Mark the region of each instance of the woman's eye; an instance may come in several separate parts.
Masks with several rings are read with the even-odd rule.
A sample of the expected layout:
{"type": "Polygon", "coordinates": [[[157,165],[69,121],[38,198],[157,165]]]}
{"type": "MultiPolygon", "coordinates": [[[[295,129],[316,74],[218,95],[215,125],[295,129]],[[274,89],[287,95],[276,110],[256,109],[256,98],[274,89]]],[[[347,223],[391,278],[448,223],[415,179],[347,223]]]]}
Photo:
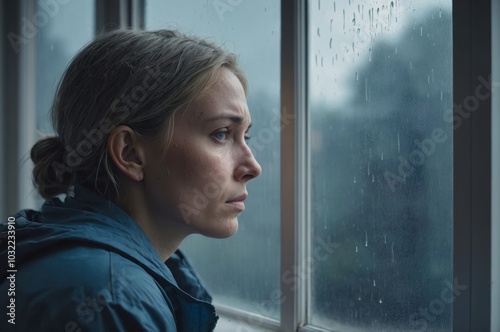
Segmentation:
{"type": "Polygon", "coordinates": [[[229,132],[226,128],[225,130],[221,130],[216,132],[212,134],[214,138],[220,141],[224,141],[227,140],[227,136],[229,135],[229,132]]]}

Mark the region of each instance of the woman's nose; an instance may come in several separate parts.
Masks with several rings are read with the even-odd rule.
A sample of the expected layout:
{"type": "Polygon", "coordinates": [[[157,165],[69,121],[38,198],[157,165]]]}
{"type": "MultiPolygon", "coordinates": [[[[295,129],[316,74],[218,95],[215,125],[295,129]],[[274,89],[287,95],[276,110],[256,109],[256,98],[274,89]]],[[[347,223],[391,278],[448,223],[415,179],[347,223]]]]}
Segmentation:
{"type": "Polygon", "coordinates": [[[245,144],[245,150],[243,155],[238,162],[238,169],[236,173],[237,180],[243,180],[246,182],[257,177],[262,173],[262,169],[260,165],[255,158],[249,147],[245,144]]]}

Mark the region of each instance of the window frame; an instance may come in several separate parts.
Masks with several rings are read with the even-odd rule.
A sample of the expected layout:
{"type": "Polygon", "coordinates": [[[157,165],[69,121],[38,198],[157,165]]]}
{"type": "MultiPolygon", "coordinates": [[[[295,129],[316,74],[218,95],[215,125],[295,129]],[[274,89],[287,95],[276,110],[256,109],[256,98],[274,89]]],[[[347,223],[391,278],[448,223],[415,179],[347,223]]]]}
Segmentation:
{"type": "MultiPolygon", "coordinates": [[[[492,136],[492,118],[496,131],[500,130],[499,115],[492,115],[492,99],[488,98],[454,131],[453,148],[453,212],[454,216],[453,253],[453,274],[461,285],[466,285],[467,289],[453,302],[453,331],[489,330],[500,325],[500,319],[494,310],[500,307],[499,265],[491,262],[499,259],[500,254],[491,249],[500,247],[498,243],[500,228],[491,224],[500,217],[499,207],[491,203],[500,198],[500,174],[493,166],[500,167],[492,156],[492,149],[499,149],[498,134],[492,136]],[[492,280],[498,282],[493,287],[492,280]]],[[[296,291],[282,276],[295,268],[304,268],[310,253],[310,228],[305,221],[309,219],[309,192],[307,181],[310,172],[308,143],[307,75],[307,0],[281,0],[281,113],[291,120],[281,133],[281,252],[291,254],[281,255],[281,289],[283,295],[279,322],[259,315],[223,306],[217,306],[219,313],[237,321],[238,326],[253,326],[275,331],[325,331],[307,324],[310,288],[309,278],[295,280],[296,291]]],[[[22,44],[19,54],[13,51],[8,39],[4,38],[2,44],[1,71],[2,135],[0,139],[0,152],[4,161],[1,168],[0,210],[4,217],[34,202],[26,201],[32,191],[31,176],[31,162],[25,163],[21,170],[19,160],[26,158],[22,151],[28,151],[36,139],[35,95],[34,76],[36,72],[35,61],[36,51],[34,43],[22,44]]],[[[499,0],[454,0],[452,13],[453,23],[453,102],[460,106],[468,96],[473,96],[479,77],[488,78],[494,71],[496,79],[500,79],[498,63],[492,65],[492,49],[498,58],[499,42],[491,37],[499,34],[491,28],[499,25],[500,17],[493,15],[491,9],[500,9],[499,0]]],[[[96,32],[115,27],[128,27],[143,28],[145,0],[122,0],[102,1],[96,0],[96,32]]],[[[13,32],[20,35],[21,17],[31,17],[35,12],[36,0],[24,0],[16,2],[1,2],[2,33],[13,32]]],[[[498,108],[500,96],[496,91],[493,101],[498,108]]],[[[456,108],[454,114],[461,117],[456,108]]]]}
{"type": "MultiPolygon", "coordinates": [[[[484,331],[490,330],[491,309],[491,200],[491,97],[480,103],[479,108],[463,121],[461,126],[454,130],[453,145],[453,196],[454,232],[453,245],[454,249],[453,274],[460,285],[466,285],[467,289],[453,302],[453,326],[454,330],[484,331]]],[[[491,60],[491,2],[486,0],[472,1],[453,1],[453,105],[462,105],[468,96],[474,96],[479,77],[487,78],[492,73],[491,60]]],[[[461,117],[456,107],[453,115],[461,117]]]]}

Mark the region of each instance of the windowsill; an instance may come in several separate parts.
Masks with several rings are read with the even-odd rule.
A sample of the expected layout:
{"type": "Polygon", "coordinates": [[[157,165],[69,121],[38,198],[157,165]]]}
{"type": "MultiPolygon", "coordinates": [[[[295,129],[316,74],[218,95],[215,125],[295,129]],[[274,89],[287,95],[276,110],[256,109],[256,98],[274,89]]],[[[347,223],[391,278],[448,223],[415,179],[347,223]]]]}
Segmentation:
{"type": "Polygon", "coordinates": [[[266,332],[277,331],[279,328],[279,322],[270,318],[252,313],[218,304],[215,304],[216,310],[219,316],[219,319],[215,331],[218,332],[253,332],[262,331],[266,332]]]}
{"type": "Polygon", "coordinates": [[[251,326],[245,323],[244,321],[230,317],[226,316],[220,315],[215,332],[255,332],[259,331],[260,332],[264,331],[267,332],[276,331],[276,329],[273,329],[262,327],[251,326]]]}

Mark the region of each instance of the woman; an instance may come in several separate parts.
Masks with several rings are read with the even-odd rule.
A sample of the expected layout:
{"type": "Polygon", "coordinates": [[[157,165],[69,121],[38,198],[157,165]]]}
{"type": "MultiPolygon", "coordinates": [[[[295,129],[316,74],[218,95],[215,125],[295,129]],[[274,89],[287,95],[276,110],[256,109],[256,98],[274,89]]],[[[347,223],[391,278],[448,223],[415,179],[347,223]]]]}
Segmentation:
{"type": "MultiPolygon", "coordinates": [[[[56,136],[42,139],[33,146],[31,156],[34,163],[34,181],[41,195],[48,200],[40,211],[24,210],[8,220],[16,220],[11,226],[2,223],[2,244],[8,235],[8,227],[15,228],[16,239],[15,264],[15,325],[3,319],[0,326],[25,331],[212,331],[217,320],[211,299],[182,253],[177,249],[184,238],[193,233],[220,238],[230,237],[238,228],[237,216],[244,210],[244,201],[247,196],[246,183],[260,174],[261,170],[245,141],[251,122],[246,100],[246,80],[233,55],[209,42],[172,31],[116,31],[100,36],[77,55],[67,69],[58,89],[52,112],[56,136]],[[66,193],[64,203],[55,196],[66,193]]],[[[7,294],[11,285],[8,273],[2,280],[1,293],[7,294]]],[[[2,262],[8,261],[8,251],[2,248],[2,262]]]]}

